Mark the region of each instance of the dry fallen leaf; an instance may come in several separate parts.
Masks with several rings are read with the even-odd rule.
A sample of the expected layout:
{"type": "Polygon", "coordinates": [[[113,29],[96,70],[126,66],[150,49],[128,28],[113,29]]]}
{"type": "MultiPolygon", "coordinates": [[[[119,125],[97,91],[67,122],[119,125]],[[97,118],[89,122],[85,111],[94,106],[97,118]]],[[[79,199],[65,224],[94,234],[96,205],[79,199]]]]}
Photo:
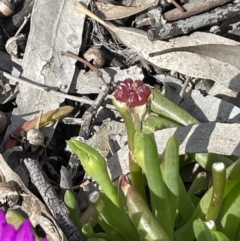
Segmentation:
{"type": "Polygon", "coordinates": [[[125,6],[115,5],[108,3],[104,3],[96,2],[96,5],[98,9],[105,18],[105,20],[111,20],[125,18],[143,11],[152,6],[156,4],[159,1],[153,0],[147,0],[149,1],[145,1],[145,3],[137,6],[125,6]]]}
{"type": "MultiPolygon", "coordinates": [[[[61,91],[66,93],[70,86],[75,70],[75,60],[61,56],[61,50],[68,50],[73,53],[78,54],[82,41],[83,26],[85,21],[85,15],[78,12],[74,7],[74,0],[60,0],[56,2],[44,0],[35,2],[31,18],[31,27],[25,52],[22,77],[30,80],[38,85],[43,85],[48,86],[53,89],[61,89],[61,91]]],[[[11,125],[9,125],[5,138],[19,126],[28,120],[33,118],[39,110],[46,111],[58,108],[65,98],[51,94],[51,92],[42,92],[30,85],[20,83],[19,86],[19,93],[16,100],[18,107],[13,110],[11,121],[11,125]]],[[[51,139],[54,130],[54,126],[48,128],[45,134],[51,139]]],[[[91,0],[85,0],[86,6],[91,0]]]]}
{"type": "MultiPolygon", "coordinates": [[[[190,37],[181,37],[169,42],[157,40],[153,42],[149,40],[145,32],[134,28],[125,28],[117,27],[108,22],[106,22],[99,18],[80,4],[76,2],[76,7],[81,11],[97,21],[116,34],[119,39],[127,46],[132,49],[144,58],[153,64],[161,68],[177,71],[183,74],[194,77],[207,79],[211,79],[224,85],[234,90],[240,90],[240,81],[238,81],[240,69],[226,62],[208,56],[191,52],[181,51],[176,51],[149,58],[149,54],[160,51],[164,51],[175,48],[182,47],[184,42],[186,46],[213,44],[231,45],[239,47],[239,43],[213,34],[207,34],[208,36],[206,39],[206,33],[199,32],[197,35],[190,35],[190,37]]],[[[237,61],[239,55],[235,55],[237,61]]],[[[233,64],[234,60],[228,60],[233,64]]],[[[235,52],[240,55],[240,52],[235,52]]],[[[219,57],[215,55],[216,58],[219,57]]]]}

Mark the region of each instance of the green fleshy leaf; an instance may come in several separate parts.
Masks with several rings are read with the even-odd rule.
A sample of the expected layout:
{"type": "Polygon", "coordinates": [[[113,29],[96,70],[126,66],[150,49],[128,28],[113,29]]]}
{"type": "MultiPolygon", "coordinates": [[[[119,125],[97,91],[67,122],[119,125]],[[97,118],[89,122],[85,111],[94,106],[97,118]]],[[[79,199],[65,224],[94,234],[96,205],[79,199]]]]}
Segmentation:
{"type": "Polygon", "coordinates": [[[66,142],[73,151],[79,158],[82,165],[86,173],[92,177],[101,187],[106,195],[112,200],[112,202],[119,206],[118,199],[117,191],[109,176],[107,168],[107,166],[105,158],[96,150],[89,145],[85,143],[78,140],[74,140],[66,142]]]}
{"type": "Polygon", "coordinates": [[[72,220],[80,232],[81,232],[82,227],[78,214],[79,210],[78,209],[78,204],[76,199],[74,195],[71,191],[67,190],[66,191],[64,197],[64,202],[70,213],[70,216],[72,220]]]}
{"type": "Polygon", "coordinates": [[[198,219],[193,222],[193,228],[196,240],[199,241],[214,241],[214,239],[212,233],[209,229],[204,221],[200,219],[198,219]]]}

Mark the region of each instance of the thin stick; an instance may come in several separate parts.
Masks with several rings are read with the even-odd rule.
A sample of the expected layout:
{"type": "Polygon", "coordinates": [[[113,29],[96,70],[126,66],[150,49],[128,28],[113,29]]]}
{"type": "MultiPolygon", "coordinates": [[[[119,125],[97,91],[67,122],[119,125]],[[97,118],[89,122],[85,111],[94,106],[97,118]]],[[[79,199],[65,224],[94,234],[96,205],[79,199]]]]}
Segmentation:
{"type": "Polygon", "coordinates": [[[31,14],[30,14],[26,17],[24,17],[24,20],[22,24],[19,28],[15,35],[16,36],[18,36],[29,20],[31,16],[31,14]]]}
{"type": "Polygon", "coordinates": [[[184,94],[189,83],[191,79],[192,78],[188,76],[184,83],[179,95],[182,99],[184,95],[184,94]]]}
{"type": "Polygon", "coordinates": [[[49,92],[57,96],[68,99],[86,104],[92,105],[94,102],[94,101],[83,97],[71,96],[73,95],[66,94],[62,92],[56,91],[58,90],[51,89],[51,87],[42,85],[38,85],[32,81],[28,80],[21,79],[5,72],[0,70],[0,75],[2,75],[7,78],[17,82],[19,83],[31,85],[33,88],[38,89],[44,92],[49,92]]]}
{"type": "Polygon", "coordinates": [[[73,58],[82,63],[86,65],[93,71],[94,71],[104,84],[106,84],[106,82],[102,76],[102,72],[99,70],[94,66],[90,63],[82,58],[72,53],[68,52],[61,51],[61,55],[73,58]]]}
{"type": "Polygon", "coordinates": [[[174,6],[182,12],[185,12],[184,8],[180,5],[174,0],[170,0],[174,6]]]}
{"type": "Polygon", "coordinates": [[[76,2],[75,3],[75,7],[80,11],[85,14],[89,17],[103,25],[105,27],[113,31],[115,31],[117,27],[114,25],[110,23],[103,20],[93,13],[88,9],[80,3],[76,2]]]}

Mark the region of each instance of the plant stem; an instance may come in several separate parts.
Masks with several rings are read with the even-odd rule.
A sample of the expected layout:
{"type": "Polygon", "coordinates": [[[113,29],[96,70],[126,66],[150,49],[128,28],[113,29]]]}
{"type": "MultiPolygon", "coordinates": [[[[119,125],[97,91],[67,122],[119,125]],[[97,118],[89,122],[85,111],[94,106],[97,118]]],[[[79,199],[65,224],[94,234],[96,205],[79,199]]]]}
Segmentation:
{"type": "Polygon", "coordinates": [[[211,220],[215,221],[217,217],[220,210],[223,199],[223,196],[225,187],[226,177],[226,170],[224,164],[220,162],[221,163],[214,163],[212,169],[213,187],[212,196],[208,211],[207,210],[206,221],[211,220]]]}
{"type": "Polygon", "coordinates": [[[136,131],[134,125],[130,111],[129,107],[128,106],[119,104],[115,99],[113,99],[113,103],[116,108],[119,112],[124,120],[125,125],[127,132],[128,139],[129,155],[129,165],[131,181],[132,184],[141,195],[146,201],[146,196],[144,186],[144,180],[141,167],[138,164],[135,159],[134,136],[136,131]]]}

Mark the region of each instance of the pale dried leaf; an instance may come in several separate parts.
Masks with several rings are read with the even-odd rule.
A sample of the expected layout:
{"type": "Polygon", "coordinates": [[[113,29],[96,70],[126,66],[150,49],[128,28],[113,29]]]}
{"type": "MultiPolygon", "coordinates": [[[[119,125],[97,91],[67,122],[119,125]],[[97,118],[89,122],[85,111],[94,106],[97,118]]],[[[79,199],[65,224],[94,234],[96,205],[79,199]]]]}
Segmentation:
{"type": "MultiPolygon", "coordinates": [[[[71,85],[70,92],[84,94],[99,93],[102,86],[102,83],[97,76],[95,72],[91,71],[86,72],[85,70],[81,70],[78,76],[76,85],[72,86],[71,85]]],[[[111,81],[115,83],[116,83],[130,77],[133,79],[143,79],[144,76],[142,72],[142,69],[136,66],[132,66],[127,69],[123,69],[123,70],[117,67],[108,67],[103,69],[99,69],[102,73],[102,75],[104,79],[107,83],[111,81]]]]}
{"type": "MultiPolygon", "coordinates": [[[[239,143],[240,137],[240,124],[225,124],[213,122],[190,126],[166,129],[155,132],[154,135],[157,145],[158,151],[160,155],[164,152],[167,142],[171,136],[175,135],[180,143],[179,150],[180,155],[188,153],[214,153],[226,155],[231,155],[240,156],[240,147],[239,143]]],[[[129,173],[128,152],[128,148],[129,147],[125,146],[114,155],[108,159],[108,165],[111,175],[112,180],[116,179],[119,175],[123,173],[125,174],[129,173]]]]}
{"type": "MultiPolygon", "coordinates": [[[[36,1],[33,10],[31,18],[31,27],[25,53],[24,58],[24,69],[23,76],[40,85],[46,85],[55,88],[64,88],[60,90],[67,92],[71,83],[75,70],[75,64],[76,60],[62,56],[61,55],[61,51],[70,51],[73,53],[78,54],[82,41],[82,37],[85,15],[81,13],[74,8],[74,0],[68,0],[50,1],[45,0],[41,1],[36,1]]],[[[20,84],[20,93],[17,98],[18,108],[14,109],[11,121],[13,122],[9,127],[6,136],[7,136],[27,120],[32,119],[41,110],[45,112],[49,110],[56,109],[65,99],[61,97],[57,97],[47,92],[42,92],[28,85],[20,84]]],[[[53,132],[53,127],[48,127],[47,134],[50,139],[53,132]]],[[[90,0],[84,0],[85,4],[89,4],[90,0]]]]}
{"type": "Polygon", "coordinates": [[[144,5],[132,6],[125,6],[115,5],[108,3],[102,3],[96,2],[96,5],[101,14],[103,15],[106,20],[110,20],[119,19],[131,16],[138,13],[143,11],[152,6],[156,4],[157,1],[155,0],[148,0],[150,1],[145,1],[144,5]]]}
{"type": "Polygon", "coordinates": [[[0,94],[0,104],[4,104],[15,98],[16,98],[16,97],[19,92],[19,87],[17,86],[12,86],[7,83],[3,85],[2,88],[3,89],[0,94]]]}
{"type": "MultiPolygon", "coordinates": [[[[167,42],[161,41],[150,41],[146,35],[145,32],[134,29],[126,28],[115,28],[115,32],[121,41],[130,48],[131,48],[144,58],[153,64],[161,68],[173,70],[192,77],[211,79],[227,86],[231,89],[240,90],[240,81],[238,81],[240,70],[234,66],[230,64],[202,55],[190,52],[186,52],[182,51],[168,53],[153,57],[149,57],[149,54],[153,52],[157,52],[161,50],[167,50],[177,46],[176,43],[167,42]]],[[[236,45],[239,43],[235,41],[236,45]]]]}
{"type": "Polygon", "coordinates": [[[168,41],[171,42],[177,46],[182,47],[190,46],[194,46],[208,44],[220,44],[233,45],[235,46],[240,45],[239,42],[233,40],[217,35],[205,32],[195,32],[188,36],[183,36],[171,39],[171,40],[168,41]]]}
{"type": "Polygon", "coordinates": [[[229,64],[234,66],[239,69],[240,69],[240,64],[238,60],[240,56],[240,45],[235,46],[237,45],[217,44],[202,44],[204,45],[194,46],[178,47],[166,50],[167,51],[162,51],[161,55],[162,54],[179,51],[183,51],[195,53],[204,56],[212,58],[229,64]]]}
{"type": "MultiPolygon", "coordinates": [[[[80,4],[75,4],[78,9],[97,21],[116,34],[120,41],[144,58],[153,64],[161,68],[177,71],[183,74],[194,77],[207,79],[211,79],[225,85],[234,90],[240,90],[240,70],[236,67],[224,62],[199,54],[188,52],[181,52],[183,51],[162,54],[161,56],[149,57],[150,54],[155,52],[162,51],[178,47],[181,47],[181,38],[177,38],[176,40],[171,42],[159,41],[150,41],[145,32],[137,29],[117,27],[109,22],[105,22],[80,4]]],[[[198,37],[194,36],[190,37],[191,47],[193,42],[208,44],[212,41],[210,37],[203,37],[199,38],[200,33],[198,33],[198,37]],[[202,39],[202,43],[198,41],[202,39]]],[[[238,42],[226,39],[214,35],[212,36],[218,44],[226,44],[225,43],[232,45],[239,45],[238,42]]]]}
{"type": "Polygon", "coordinates": [[[108,140],[110,139],[110,135],[114,135],[118,134],[124,136],[126,135],[126,131],[124,123],[121,123],[113,121],[107,121],[103,123],[101,127],[95,135],[88,139],[86,143],[90,145],[94,148],[98,150],[102,155],[106,157],[109,155],[110,151],[108,140]]]}

